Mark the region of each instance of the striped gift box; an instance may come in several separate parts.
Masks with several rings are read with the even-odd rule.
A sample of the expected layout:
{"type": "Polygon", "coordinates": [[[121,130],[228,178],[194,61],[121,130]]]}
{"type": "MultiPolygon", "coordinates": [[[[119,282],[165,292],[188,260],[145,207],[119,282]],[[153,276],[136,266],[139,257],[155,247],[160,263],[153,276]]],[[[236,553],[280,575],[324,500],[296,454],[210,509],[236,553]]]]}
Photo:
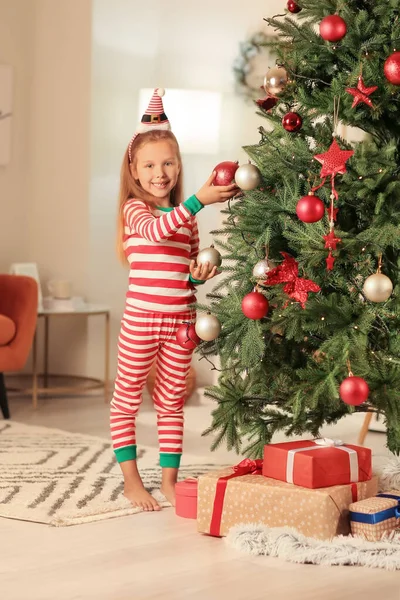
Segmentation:
{"type": "Polygon", "coordinates": [[[359,537],[372,541],[376,541],[390,535],[395,529],[400,528],[400,490],[393,490],[370,498],[353,503],[349,506],[351,527],[352,534],[359,537]]]}

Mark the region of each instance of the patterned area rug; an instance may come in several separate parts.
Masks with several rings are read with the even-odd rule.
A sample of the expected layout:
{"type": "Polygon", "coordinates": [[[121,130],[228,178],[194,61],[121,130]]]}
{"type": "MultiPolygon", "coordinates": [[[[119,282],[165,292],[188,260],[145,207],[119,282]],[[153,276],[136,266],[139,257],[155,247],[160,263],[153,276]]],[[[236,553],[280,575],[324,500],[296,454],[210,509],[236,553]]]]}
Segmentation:
{"type": "MultiPolygon", "coordinates": [[[[90,522],[142,512],[132,507],[122,494],[123,488],[122,474],[113,454],[110,442],[106,439],[17,423],[12,421],[2,421],[0,425],[0,516],[58,526],[64,526],[90,522]]],[[[138,464],[145,487],[158,499],[163,507],[171,506],[159,492],[161,469],[158,465],[158,450],[142,446],[138,458],[138,464]]],[[[180,470],[180,479],[190,476],[194,477],[219,467],[207,463],[199,457],[184,456],[185,461],[180,470]]]]}

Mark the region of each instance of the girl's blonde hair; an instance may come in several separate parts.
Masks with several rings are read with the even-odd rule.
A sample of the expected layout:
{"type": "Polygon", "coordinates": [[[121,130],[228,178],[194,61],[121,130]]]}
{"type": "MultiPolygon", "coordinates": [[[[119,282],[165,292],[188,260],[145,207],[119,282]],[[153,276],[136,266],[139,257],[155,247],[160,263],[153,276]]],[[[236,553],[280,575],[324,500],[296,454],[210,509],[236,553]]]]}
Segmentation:
{"type": "Polygon", "coordinates": [[[131,198],[137,198],[154,207],[154,197],[143,190],[139,181],[134,178],[132,173],[132,169],[135,165],[137,151],[149,143],[161,141],[169,141],[174,145],[176,154],[180,165],[180,170],[176,184],[171,193],[170,202],[175,207],[183,201],[183,183],[182,162],[178,143],[173,133],[168,130],[153,130],[139,135],[133,141],[131,148],[132,164],[129,160],[128,147],[125,153],[121,169],[118,213],[117,230],[117,253],[122,263],[126,265],[127,261],[123,247],[124,233],[124,206],[127,200],[131,198]]]}

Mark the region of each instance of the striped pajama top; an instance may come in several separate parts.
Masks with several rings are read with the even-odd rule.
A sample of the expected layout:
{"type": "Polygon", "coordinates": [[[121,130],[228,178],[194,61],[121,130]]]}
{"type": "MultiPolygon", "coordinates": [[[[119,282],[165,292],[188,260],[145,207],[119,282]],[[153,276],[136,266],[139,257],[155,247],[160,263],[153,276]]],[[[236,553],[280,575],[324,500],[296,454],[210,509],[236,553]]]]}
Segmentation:
{"type": "Polygon", "coordinates": [[[125,254],[130,265],[129,282],[127,297],[127,304],[147,311],[169,313],[185,311],[195,305],[195,287],[191,278],[189,268],[190,260],[196,258],[199,248],[199,239],[196,214],[204,206],[193,196],[179,206],[172,208],[151,208],[140,199],[129,199],[124,206],[124,235],[123,242],[125,254]]]}

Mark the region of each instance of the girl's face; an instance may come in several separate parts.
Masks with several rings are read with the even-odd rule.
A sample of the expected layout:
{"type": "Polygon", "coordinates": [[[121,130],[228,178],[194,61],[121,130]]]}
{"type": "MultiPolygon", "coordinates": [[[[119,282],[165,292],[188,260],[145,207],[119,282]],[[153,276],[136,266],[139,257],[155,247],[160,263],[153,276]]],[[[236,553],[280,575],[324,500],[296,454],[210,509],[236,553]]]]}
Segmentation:
{"type": "Polygon", "coordinates": [[[175,186],[177,182],[180,171],[180,165],[173,142],[166,140],[147,143],[136,152],[136,156],[132,168],[132,174],[135,179],[139,181],[142,189],[154,196],[159,204],[169,202],[170,193],[175,186]]]}

